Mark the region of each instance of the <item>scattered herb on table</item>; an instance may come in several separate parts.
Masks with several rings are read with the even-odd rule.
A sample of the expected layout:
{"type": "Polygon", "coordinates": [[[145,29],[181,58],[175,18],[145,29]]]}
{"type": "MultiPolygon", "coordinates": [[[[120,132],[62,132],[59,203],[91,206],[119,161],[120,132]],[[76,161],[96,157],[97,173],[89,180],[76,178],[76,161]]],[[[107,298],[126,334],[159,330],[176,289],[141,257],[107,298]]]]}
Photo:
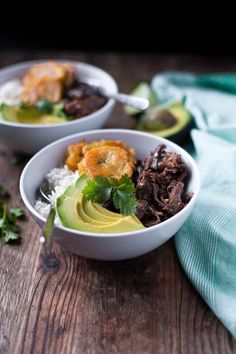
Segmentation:
{"type": "Polygon", "coordinates": [[[22,208],[15,206],[11,206],[10,209],[9,209],[12,216],[13,217],[16,219],[23,219],[24,217],[24,212],[22,208]]]}
{"type": "Polygon", "coordinates": [[[15,152],[11,159],[11,164],[14,165],[19,165],[23,163],[26,163],[30,157],[28,154],[26,154],[19,152],[15,152]]]}
{"type": "Polygon", "coordinates": [[[0,187],[0,202],[3,200],[7,199],[8,197],[9,199],[9,194],[6,190],[1,184],[0,187]]]}
{"type": "Polygon", "coordinates": [[[120,180],[112,178],[102,177],[104,176],[98,176],[88,181],[86,186],[83,190],[83,194],[86,199],[90,199],[94,201],[99,203],[103,203],[109,200],[113,202],[115,208],[119,210],[121,214],[126,215],[135,215],[136,209],[138,202],[135,196],[135,188],[134,184],[131,179],[127,175],[123,175],[120,180]]]}
{"type": "Polygon", "coordinates": [[[9,196],[8,192],[5,189],[1,184],[0,187],[0,236],[5,244],[14,241],[16,241],[20,239],[20,233],[19,228],[17,224],[17,220],[25,218],[24,217],[24,212],[20,207],[12,206],[8,207],[6,203],[6,200],[9,196]]]}

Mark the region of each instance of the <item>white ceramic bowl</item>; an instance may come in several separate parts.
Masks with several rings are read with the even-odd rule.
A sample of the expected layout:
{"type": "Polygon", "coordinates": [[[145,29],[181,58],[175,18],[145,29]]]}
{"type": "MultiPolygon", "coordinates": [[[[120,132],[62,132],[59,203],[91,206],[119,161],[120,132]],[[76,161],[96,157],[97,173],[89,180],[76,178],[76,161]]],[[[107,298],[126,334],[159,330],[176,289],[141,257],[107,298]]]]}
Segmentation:
{"type": "MultiPolygon", "coordinates": [[[[76,133],[93,129],[97,129],[103,126],[110,114],[114,105],[114,100],[110,99],[104,106],[95,112],[83,118],[73,120],[69,122],[56,124],[42,124],[38,125],[14,123],[0,119],[0,142],[3,143],[11,149],[31,154],[35,153],[43,147],[56,140],[65,136],[76,133]]],[[[117,93],[117,85],[113,78],[106,72],[94,66],[80,62],[68,60],[67,62],[72,62],[76,64],[78,71],[79,78],[82,80],[87,78],[91,79],[95,79],[101,82],[102,86],[108,92],[113,93],[117,93]]],[[[41,60],[39,61],[31,61],[10,66],[0,70],[0,85],[1,85],[10,80],[22,77],[29,67],[47,60],[41,60]]],[[[67,60],[61,60],[62,62],[67,60]]]]}
{"type": "Polygon", "coordinates": [[[62,227],[55,226],[54,231],[55,240],[61,245],[73,253],[90,258],[102,260],[121,260],[131,258],[142,255],[160,246],[176,233],[188,217],[192,210],[196,201],[199,192],[200,184],[200,180],[197,167],[193,159],[187,152],[177,145],[165,139],[146,133],[128,130],[108,129],[106,130],[97,130],[73,135],[59,140],[51,144],[40,151],[28,162],[22,173],[20,181],[20,190],[23,201],[33,217],[40,226],[45,225],[45,218],[40,215],[34,208],[37,188],[42,182],[46,174],[53,168],[61,164],[64,160],[66,148],[70,145],[82,139],[86,139],[90,141],[104,139],[121,140],[136,149],[137,157],[141,159],[155,149],[158,144],[164,143],[169,151],[180,153],[190,173],[190,177],[187,190],[194,192],[194,196],[185,208],[177,214],[166,221],[159,224],[140,231],[129,232],[117,234],[97,234],[86,232],[82,232],[62,227]]]}

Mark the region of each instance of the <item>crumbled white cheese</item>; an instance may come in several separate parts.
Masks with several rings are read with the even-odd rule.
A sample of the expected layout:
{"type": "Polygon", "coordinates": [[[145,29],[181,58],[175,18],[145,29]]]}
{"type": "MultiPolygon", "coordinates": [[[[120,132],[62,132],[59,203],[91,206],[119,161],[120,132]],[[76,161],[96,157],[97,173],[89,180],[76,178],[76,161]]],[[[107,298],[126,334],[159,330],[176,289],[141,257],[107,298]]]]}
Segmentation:
{"type": "Polygon", "coordinates": [[[15,79],[7,82],[0,86],[0,104],[3,103],[5,103],[9,105],[19,105],[21,102],[20,97],[23,90],[23,86],[20,80],[19,79],[15,79]]]}

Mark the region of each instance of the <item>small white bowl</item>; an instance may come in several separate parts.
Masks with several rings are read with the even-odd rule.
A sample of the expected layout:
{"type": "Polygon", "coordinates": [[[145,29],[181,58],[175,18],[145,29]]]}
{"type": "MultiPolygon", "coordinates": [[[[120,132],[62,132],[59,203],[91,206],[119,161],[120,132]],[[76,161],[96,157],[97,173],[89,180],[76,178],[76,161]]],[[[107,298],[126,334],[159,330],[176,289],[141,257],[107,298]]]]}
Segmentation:
{"type": "Polygon", "coordinates": [[[189,171],[190,175],[187,190],[195,193],[188,205],[177,214],[166,221],[154,226],[138,231],[115,234],[97,234],[73,230],[62,226],[55,226],[54,231],[55,240],[65,248],[73,253],[89,258],[101,260],[121,260],[131,258],[142,255],[160,246],[176,233],[187,219],[193,208],[198,196],[200,185],[200,179],[197,167],[193,159],[187,152],[177,145],[165,139],[146,133],[128,130],[108,129],[106,130],[97,130],[73,135],[59,140],[51,144],[40,151],[30,160],[23,170],[20,181],[20,192],[23,200],[26,206],[37,223],[42,227],[46,220],[34,209],[34,205],[36,197],[36,191],[48,172],[53,168],[61,164],[64,160],[66,150],[69,144],[75,143],[82,139],[86,139],[90,141],[103,139],[120,140],[135,148],[137,153],[137,158],[141,159],[155,149],[159,143],[164,143],[167,147],[168,151],[176,152],[181,155],[189,171]]]}
{"type": "MultiPolygon", "coordinates": [[[[95,112],[84,117],[69,122],[54,124],[40,124],[36,125],[32,124],[25,124],[9,122],[0,118],[0,141],[13,150],[19,151],[30,154],[35,153],[43,147],[56,140],[65,136],[79,132],[100,128],[104,125],[110,114],[114,105],[114,99],[109,99],[107,103],[101,108],[95,112]]],[[[71,62],[77,65],[78,77],[82,80],[87,78],[98,80],[107,92],[117,94],[117,85],[113,78],[106,72],[94,66],[76,61],[66,60],[59,60],[62,62],[71,62]]],[[[48,60],[41,60],[37,61],[30,61],[10,66],[0,70],[0,85],[1,85],[10,80],[21,78],[27,70],[33,65],[34,65],[48,60]]]]}

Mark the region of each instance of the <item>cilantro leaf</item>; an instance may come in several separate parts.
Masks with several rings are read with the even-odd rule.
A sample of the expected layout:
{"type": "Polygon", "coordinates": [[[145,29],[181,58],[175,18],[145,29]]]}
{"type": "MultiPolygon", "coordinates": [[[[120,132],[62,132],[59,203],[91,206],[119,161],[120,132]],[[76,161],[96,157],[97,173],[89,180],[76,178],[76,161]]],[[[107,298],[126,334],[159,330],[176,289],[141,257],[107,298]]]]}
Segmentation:
{"type": "Polygon", "coordinates": [[[87,184],[84,188],[82,192],[86,199],[91,200],[89,199],[93,200],[96,196],[97,190],[97,186],[95,181],[93,180],[89,180],[87,183],[87,184]]]}
{"type": "Polygon", "coordinates": [[[16,225],[16,221],[17,219],[21,219],[24,217],[24,213],[22,209],[18,207],[14,206],[7,207],[5,200],[9,195],[8,193],[3,186],[0,185],[0,237],[2,237],[3,243],[7,243],[21,239],[20,238],[20,234],[18,226],[16,225]]]}
{"type": "Polygon", "coordinates": [[[14,165],[19,165],[25,163],[29,160],[30,156],[27,154],[19,152],[15,152],[11,159],[11,164],[14,165]]]}
{"type": "Polygon", "coordinates": [[[95,179],[95,183],[99,186],[105,188],[111,188],[112,186],[111,181],[107,178],[103,176],[96,176],[95,179]]]}
{"type": "Polygon", "coordinates": [[[123,184],[117,188],[113,195],[113,202],[116,208],[120,210],[120,212],[124,215],[130,215],[135,214],[136,209],[138,202],[134,194],[135,190],[134,186],[133,184],[125,185],[127,184],[123,184]]]}
{"type": "Polygon", "coordinates": [[[6,190],[1,184],[0,186],[0,200],[3,200],[8,198],[9,196],[9,194],[6,190]]]}
{"type": "Polygon", "coordinates": [[[112,177],[112,178],[109,179],[110,182],[113,187],[118,187],[120,184],[119,180],[116,179],[112,177]]]}
{"type": "Polygon", "coordinates": [[[51,114],[53,111],[53,107],[55,105],[51,102],[45,99],[40,100],[36,105],[36,108],[44,113],[49,114],[51,114]]]}
{"type": "Polygon", "coordinates": [[[54,104],[52,112],[53,115],[60,117],[69,119],[71,117],[69,117],[64,113],[63,108],[63,104],[61,103],[57,104],[54,104]]]}
{"type": "Polygon", "coordinates": [[[2,234],[4,242],[5,243],[9,243],[11,241],[15,241],[20,239],[20,235],[18,227],[16,225],[6,224],[5,224],[2,230],[2,234]]]}
{"type": "Polygon", "coordinates": [[[90,199],[96,202],[101,203],[102,203],[109,199],[111,195],[112,190],[112,186],[109,181],[109,180],[104,177],[100,176],[96,176],[95,180],[89,180],[86,186],[83,190],[82,192],[84,195],[86,199],[90,199]]]}
{"type": "Polygon", "coordinates": [[[6,204],[2,203],[0,205],[0,229],[3,229],[6,219],[7,215],[7,209],[6,204]]]}
{"type": "Polygon", "coordinates": [[[63,104],[61,103],[55,104],[47,100],[43,99],[36,104],[36,108],[40,111],[45,114],[49,114],[60,117],[69,119],[71,117],[69,117],[64,113],[63,108],[63,104]]]}
{"type": "Polygon", "coordinates": [[[14,206],[10,207],[10,213],[13,218],[18,219],[23,219],[24,217],[24,212],[22,208],[14,206]]]}
{"type": "Polygon", "coordinates": [[[124,185],[122,184],[129,185],[133,185],[134,187],[134,185],[132,181],[128,175],[126,174],[122,176],[119,182],[119,185],[124,185]]]}
{"type": "Polygon", "coordinates": [[[94,180],[89,180],[86,186],[82,192],[86,199],[90,199],[98,203],[102,203],[110,199],[113,203],[116,209],[117,209],[124,215],[131,215],[135,214],[136,209],[138,202],[135,196],[135,188],[134,184],[128,175],[123,175],[120,180],[113,178],[109,178],[101,176],[97,176],[94,180]]]}

